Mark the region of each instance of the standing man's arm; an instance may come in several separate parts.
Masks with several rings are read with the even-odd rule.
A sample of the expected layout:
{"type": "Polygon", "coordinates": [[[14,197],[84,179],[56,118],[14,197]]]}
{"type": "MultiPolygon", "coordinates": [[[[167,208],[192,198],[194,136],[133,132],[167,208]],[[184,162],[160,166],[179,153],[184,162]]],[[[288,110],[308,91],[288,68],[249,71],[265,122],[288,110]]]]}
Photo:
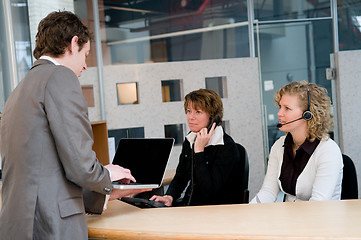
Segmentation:
{"type": "Polygon", "coordinates": [[[99,163],[94,152],[92,151],[93,139],[91,126],[88,117],[87,106],[83,97],[79,81],[74,72],[67,68],[59,66],[47,83],[44,101],[45,109],[49,123],[50,129],[53,135],[60,161],[64,169],[66,178],[70,181],[86,189],[108,195],[111,191],[111,182],[108,171],[99,163]]]}

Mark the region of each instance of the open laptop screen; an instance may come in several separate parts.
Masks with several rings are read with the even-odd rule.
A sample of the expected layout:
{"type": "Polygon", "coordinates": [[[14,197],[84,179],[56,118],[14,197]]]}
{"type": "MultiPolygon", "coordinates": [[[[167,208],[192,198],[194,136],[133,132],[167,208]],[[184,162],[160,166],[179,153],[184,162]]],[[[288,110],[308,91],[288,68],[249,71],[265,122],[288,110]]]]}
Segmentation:
{"type": "Polygon", "coordinates": [[[113,163],[129,169],[136,180],[138,184],[156,184],[160,186],[162,182],[168,162],[174,142],[174,138],[125,138],[120,140],[116,153],[113,160],[113,163]]]}

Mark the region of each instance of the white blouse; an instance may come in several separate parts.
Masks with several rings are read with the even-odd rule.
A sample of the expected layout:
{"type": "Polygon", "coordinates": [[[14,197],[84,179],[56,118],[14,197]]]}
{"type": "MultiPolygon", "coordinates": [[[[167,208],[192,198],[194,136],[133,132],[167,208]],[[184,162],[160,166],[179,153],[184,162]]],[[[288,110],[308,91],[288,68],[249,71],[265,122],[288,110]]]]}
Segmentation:
{"type": "MultiPolygon", "coordinates": [[[[320,141],[320,142],[311,156],[307,164],[302,172],[299,176],[296,183],[296,196],[291,195],[286,193],[286,201],[311,201],[334,200],[339,200],[341,195],[341,188],[343,173],[343,163],[341,151],[336,143],[332,139],[328,138],[320,141]]],[[[271,149],[267,171],[262,187],[255,197],[251,201],[250,203],[264,203],[275,202],[280,191],[284,192],[279,179],[283,160],[284,149],[283,145],[286,137],[282,135],[274,144],[271,149]]]]}

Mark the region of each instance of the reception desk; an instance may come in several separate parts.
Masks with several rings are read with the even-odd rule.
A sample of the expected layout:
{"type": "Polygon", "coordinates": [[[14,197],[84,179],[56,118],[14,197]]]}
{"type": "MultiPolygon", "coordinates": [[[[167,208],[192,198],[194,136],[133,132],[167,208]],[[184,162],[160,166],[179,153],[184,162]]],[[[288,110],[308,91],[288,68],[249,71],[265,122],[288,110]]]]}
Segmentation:
{"type": "Polygon", "coordinates": [[[87,215],[89,238],[94,239],[101,239],[148,240],[153,239],[162,240],[169,239],[184,240],[188,239],[213,240],[241,239],[250,240],[270,239],[274,240],[283,239],[299,240],[304,239],[361,239],[361,200],[351,200],[316,202],[279,203],[265,204],[251,204],[229,205],[146,209],[140,209],[117,200],[108,202],[108,209],[101,215],[87,215]]]}
{"type": "Polygon", "coordinates": [[[141,239],[145,240],[154,239],[160,240],[171,239],[209,239],[213,240],[240,239],[254,240],[259,239],[355,239],[361,239],[361,200],[285,203],[228,205],[166,208],[140,209],[117,200],[110,202],[106,211],[101,215],[87,215],[89,238],[95,239],[123,239],[130,240],[141,239]]]}

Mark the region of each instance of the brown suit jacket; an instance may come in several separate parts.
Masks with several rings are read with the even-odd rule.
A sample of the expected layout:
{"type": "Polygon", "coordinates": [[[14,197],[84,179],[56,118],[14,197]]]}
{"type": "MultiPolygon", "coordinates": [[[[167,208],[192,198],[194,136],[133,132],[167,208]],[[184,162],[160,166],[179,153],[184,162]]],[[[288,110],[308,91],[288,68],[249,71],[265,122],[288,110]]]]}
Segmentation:
{"type": "Polygon", "coordinates": [[[101,213],[106,194],[111,190],[111,184],[109,173],[98,161],[95,154],[92,150],[93,138],[91,127],[88,117],[87,106],[83,97],[79,81],[74,72],[63,66],[56,65],[46,60],[38,60],[23,80],[18,85],[6,102],[1,123],[1,148],[3,177],[2,196],[2,207],[0,215],[0,239],[87,239],[87,227],[85,215],[85,209],[82,189],[88,189],[85,203],[92,203],[92,206],[86,206],[87,210],[97,213],[101,213]]]}

